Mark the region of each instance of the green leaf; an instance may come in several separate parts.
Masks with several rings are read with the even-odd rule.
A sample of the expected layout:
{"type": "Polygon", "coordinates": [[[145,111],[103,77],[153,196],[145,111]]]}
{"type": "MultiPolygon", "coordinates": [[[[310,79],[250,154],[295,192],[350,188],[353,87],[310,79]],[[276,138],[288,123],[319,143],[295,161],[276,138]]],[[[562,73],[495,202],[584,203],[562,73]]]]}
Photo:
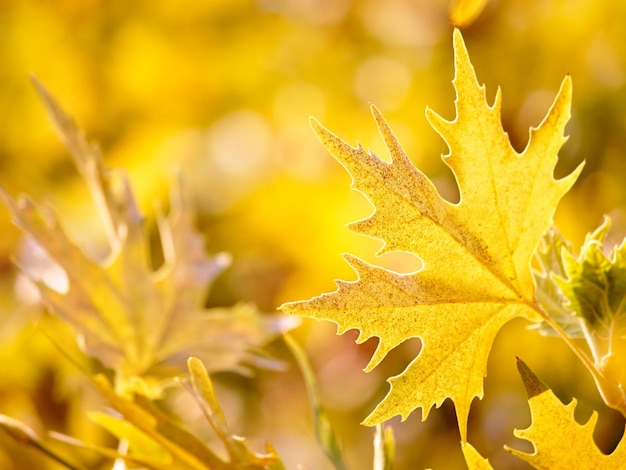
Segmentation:
{"type": "MultiPolygon", "coordinates": [[[[553,226],[545,234],[535,255],[536,260],[540,266],[540,270],[533,270],[536,287],[536,300],[549,317],[556,321],[567,335],[573,338],[584,338],[584,320],[573,311],[566,307],[568,301],[556,282],[555,277],[566,278],[566,274],[563,259],[563,252],[573,253],[573,249],[570,243],[563,238],[557,227],[553,226]]],[[[534,329],[544,335],[557,335],[556,331],[546,322],[532,324],[528,329],[534,329]]]]}
{"type": "Polygon", "coordinates": [[[612,329],[623,330],[626,326],[626,241],[618,246],[614,246],[610,249],[604,246],[604,240],[610,227],[610,220],[607,216],[601,225],[593,232],[587,235],[581,248],[579,256],[575,257],[572,250],[562,249],[563,272],[554,274],[554,279],[560,288],[568,302],[567,307],[577,316],[583,319],[587,328],[594,334],[600,337],[609,336],[612,329]]]}
{"type": "MultiPolygon", "coordinates": [[[[543,249],[538,252],[543,272],[536,274],[538,290],[537,298],[545,312],[572,337],[584,337],[592,353],[595,367],[601,375],[595,379],[608,405],[626,412],[626,334],[626,241],[610,248],[605,246],[604,241],[610,227],[610,220],[607,216],[601,225],[593,232],[587,235],[577,257],[572,248],[553,228],[545,237],[543,249]]],[[[542,325],[541,331],[548,331],[547,325],[542,325]]]]}

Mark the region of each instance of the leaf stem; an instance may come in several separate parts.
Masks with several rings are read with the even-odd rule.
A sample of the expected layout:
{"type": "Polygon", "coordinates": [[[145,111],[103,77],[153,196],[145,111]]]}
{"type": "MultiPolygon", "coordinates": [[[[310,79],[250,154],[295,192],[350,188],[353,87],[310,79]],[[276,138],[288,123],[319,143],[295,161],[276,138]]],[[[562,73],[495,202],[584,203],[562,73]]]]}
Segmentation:
{"type": "Polygon", "coordinates": [[[601,353],[598,346],[597,342],[594,336],[590,331],[588,325],[586,321],[581,320],[580,322],[582,331],[585,339],[589,347],[593,357],[595,365],[601,361],[601,353]]]}
{"type": "Polygon", "coordinates": [[[312,407],[315,428],[315,432],[317,439],[327,456],[333,464],[336,470],[346,470],[347,466],[344,462],[340,446],[325,410],[321,403],[320,394],[314,373],[304,350],[290,334],[284,332],[283,337],[286,344],[293,356],[302,374],[312,407]]]}
{"type": "Polygon", "coordinates": [[[559,324],[543,311],[540,305],[536,302],[533,302],[528,305],[535,311],[552,327],[586,367],[592,376],[603,400],[607,406],[617,410],[626,418],[626,397],[623,390],[620,385],[610,380],[597,368],[595,363],[591,360],[585,352],[581,350],[575,342],[566,333],[559,324]]]}
{"type": "Polygon", "coordinates": [[[49,447],[41,441],[35,441],[31,445],[56,462],[61,465],[70,470],[80,470],[80,467],[78,467],[69,462],[55,452],[49,447]]]}

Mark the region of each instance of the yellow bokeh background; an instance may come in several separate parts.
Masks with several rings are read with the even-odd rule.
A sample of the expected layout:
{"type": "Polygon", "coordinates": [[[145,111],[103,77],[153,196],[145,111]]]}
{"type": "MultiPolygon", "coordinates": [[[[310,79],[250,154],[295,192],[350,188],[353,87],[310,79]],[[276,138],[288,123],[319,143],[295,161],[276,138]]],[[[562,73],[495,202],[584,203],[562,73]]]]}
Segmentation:
{"type": "MultiPolygon", "coordinates": [[[[344,251],[404,273],[420,265],[412,256],[374,256],[381,243],[351,234],[344,224],[368,215],[373,208],[349,187],[351,179],[320,145],[309,128],[308,116],[313,116],[352,145],[358,141],[384,158],[386,153],[367,108],[371,102],[383,112],[413,162],[432,179],[445,197],[457,198],[454,179],[439,157],[447,148],[423,117],[426,106],[451,119],[454,112],[452,33],[448,0],[162,0],[127,2],[119,0],[0,0],[0,185],[11,195],[25,192],[53,204],[74,236],[86,244],[98,244],[102,232],[84,185],[55,134],[28,78],[33,73],[53,94],[92,139],[100,143],[108,166],[126,169],[142,209],[150,222],[155,200],[163,201],[178,172],[196,197],[199,221],[210,252],[228,251],[233,255],[233,266],[212,286],[209,305],[228,305],[249,299],[270,313],[283,302],[308,298],[334,289],[333,279],[355,279],[340,255],[344,251]]],[[[574,86],[570,139],[561,151],[557,174],[564,174],[586,159],[584,174],[557,210],[556,220],[563,233],[577,245],[608,213],[614,221],[610,237],[618,243],[626,233],[626,155],[626,2],[492,0],[463,34],[480,82],[484,82],[491,102],[499,85],[503,93],[503,123],[516,149],[523,150],[530,126],[536,126],[548,109],[564,75],[571,74],[574,86]]],[[[25,246],[5,209],[0,211],[0,307],[0,412],[24,420],[39,432],[49,429],[104,443],[107,438],[84,417],[88,407],[98,403],[92,391],[80,385],[80,375],[32,324],[44,314],[39,306],[25,304],[16,294],[17,271],[10,260],[25,246]]],[[[524,447],[511,430],[529,425],[529,415],[514,360],[519,355],[565,402],[577,396],[583,421],[595,408],[601,414],[596,438],[603,449],[610,449],[619,438],[624,419],[604,407],[588,375],[561,341],[526,331],[524,322],[513,322],[500,333],[491,356],[484,400],[471,409],[469,439],[497,468],[528,468],[502,450],[502,444],[524,447]]],[[[355,334],[336,337],[333,325],[306,322],[296,334],[310,356],[350,469],[371,468],[373,430],[358,425],[386,391],[385,377],[401,372],[419,349],[416,340],[403,345],[370,374],[362,373],[374,345],[354,345],[355,334]]],[[[266,440],[275,446],[289,468],[327,469],[331,466],[315,443],[307,398],[297,371],[292,366],[287,372],[262,372],[250,379],[224,377],[219,388],[234,429],[260,448],[266,440]]],[[[448,402],[422,424],[417,410],[405,423],[392,420],[397,439],[397,468],[463,468],[453,409],[448,402]]],[[[61,468],[0,435],[0,468],[61,468]]],[[[273,344],[272,351],[289,363],[285,349],[273,344]]]]}

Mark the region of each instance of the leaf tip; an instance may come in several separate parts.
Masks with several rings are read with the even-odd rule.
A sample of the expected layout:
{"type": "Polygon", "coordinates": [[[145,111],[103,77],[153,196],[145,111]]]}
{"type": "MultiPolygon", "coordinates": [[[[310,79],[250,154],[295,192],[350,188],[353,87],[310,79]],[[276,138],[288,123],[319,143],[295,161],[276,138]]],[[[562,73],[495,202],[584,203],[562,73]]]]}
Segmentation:
{"type": "Polygon", "coordinates": [[[453,45],[455,60],[455,64],[458,70],[460,63],[469,63],[469,56],[465,42],[462,34],[459,28],[455,27],[453,33],[453,45]]]}
{"type": "Polygon", "coordinates": [[[30,74],[29,78],[35,89],[39,97],[43,103],[50,118],[55,126],[57,127],[61,117],[68,119],[65,115],[60,106],[50,92],[34,74],[30,74]]]}
{"type": "Polygon", "coordinates": [[[550,389],[530,370],[530,369],[518,356],[517,361],[517,367],[527,392],[528,399],[530,399],[545,392],[550,389]]]}
{"type": "Polygon", "coordinates": [[[309,116],[308,118],[310,127],[311,127],[315,134],[318,136],[325,131],[328,132],[326,128],[314,117],[313,116],[309,116]]]}
{"type": "Polygon", "coordinates": [[[40,441],[39,437],[37,435],[30,427],[18,420],[6,415],[0,414],[0,428],[18,443],[30,445],[40,441]]]}
{"type": "Polygon", "coordinates": [[[563,80],[562,85],[564,88],[570,92],[571,92],[573,85],[572,79],[570,73],[566,73],[566,74],[563,80]]]}
{"type": "Polygon", "coordinates": [[[475,70],[470,59],[468,50],[461,32],[458,28],[455,28],[453,38],[454,61],[455,69],[455,75],[453,81],[457,97],[455,102],[457,106],[457,118],[459,110],[459,97],[469,94],[482,92],[484,98],[484,85],[480,85],[477,78],[475,70]]]}
{"type": "Polygon", "coordinates": [[[47,96],[50,94],[38,78],[34,73],[30,73],[29,75],[29,79],[37,92],[40,96],[47,96]]]}

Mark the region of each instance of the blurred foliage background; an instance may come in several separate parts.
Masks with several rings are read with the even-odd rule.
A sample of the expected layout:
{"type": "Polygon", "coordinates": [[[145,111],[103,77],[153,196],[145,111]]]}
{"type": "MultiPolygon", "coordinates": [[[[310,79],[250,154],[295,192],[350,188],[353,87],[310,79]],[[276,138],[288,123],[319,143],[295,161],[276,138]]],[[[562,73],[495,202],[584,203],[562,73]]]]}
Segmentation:
{"type": "MultiPolygon", "coordinates": [[[[194,193],[209,252],[230,251],[234,265],[212,286],[208,305],[229,305],[247,299],[270,313],[282,303],[334,290],[333,278],[355,278],[339,254],[346,251],[401,272],[413,271],[420,263],[406,253],[375,258],[380,243],[351,234],[343,225],[369,214],[372,206],[349,188],[350,178],[318,143],[307,125],[310,114],[352,144],[359,141],[383,157],[385,151],[367,107],[374,102],[385,115],[409,156],[451,201],[458,197],[453,177],[438,157],[448,149],[423,118],[426,105],[450,119],[454,113],[452,38],[448,0],[160,0],[129,2],[118,0],[1,0],[0,13],[0,185],[11,194],[26,192],[55,206],[74,235],[87,245],[97,245],[103,235],[84,185],[54,132],[28,78],[32,72],[44,83],[92,139],[100,143],[108,166],[126,168],[150,227],[155,199],[162,202],[178,170],[194,193]]],[[[612,238],[619,242],[626,233],[626,191],[622,188],[626,166],[626,2],[491,0],[475,22],[462,30],[473,62],[491,102],[499,85],[503,91],[503,123],[516,149],[523,150],[530,127],[540,123],[566,73],[573,77],[574,91],[570,138],[561,153],[557,174],[565,174],[583,159],[588,163],[579,181],[560,206],[555,219],[566,237],[576,244],[608,214],[613,218],[612,238]]],[[[46,314],[22,287],[11,258],[29,249],[2,209],[0,245],[0,412],[22,419],[38,431],[55,430],[100,443],[110,439],[88,421],[84,413],[100,404],[79,373],[32,324],[46,314]]],[[[530,417],[514,360],[517,354],[566,402],[575,396],[580,403],[576,418],[585,421],[594,409],[601,414],[595,438],[606,452],[622,437],[623,418],[603,406],[591,378],[561,342],[526,331],[524,322],[513,322],[501,332],[492,350],[484,400],[471,409],[469,439],[497,468],[527,468],[502,450],[503,443],[523,448],[526,443],[513,438],[511,429],[527,427],[530,417]]],[[[375,344],[354,345],[355,333],[336,338],[334,325],[305,322],[295,335],[308,351],[350,468],[371,467],[373,430],[358,425],[388,388],[383,378],[400,372],[420,348],[417,339],[401,346],[372,373],[362,373],[375,344]]],[[[217,389],[234,429],[261,448],[266,440],[274,445],[289,467],[331,468],[315,442],[305,389],[285,347],[279,342],[269,349],[289,366],[282,372],[261,372],[253,377],[219,376],[217,389]]],[[[463,468],[453,407],[447,402],[423,424],[418,410],[405,422],[391,421],[397,437],[397,468],[463,468]]],[[[0,435],[0,468],[58,468],[0,435]]]]}

